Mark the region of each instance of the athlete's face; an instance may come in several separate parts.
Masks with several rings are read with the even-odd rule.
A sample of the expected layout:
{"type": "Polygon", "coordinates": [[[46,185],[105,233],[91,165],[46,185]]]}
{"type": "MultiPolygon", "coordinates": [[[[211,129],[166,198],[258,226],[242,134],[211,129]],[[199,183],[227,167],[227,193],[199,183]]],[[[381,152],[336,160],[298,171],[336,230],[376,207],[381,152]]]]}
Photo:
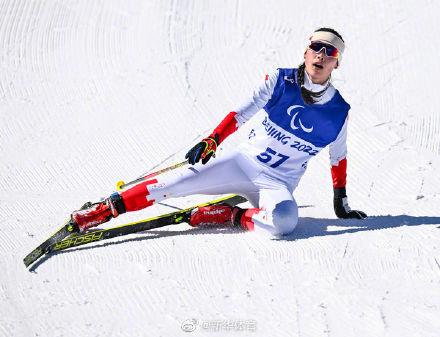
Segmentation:
{"type": "Polygon", "coordinates": [[[332,57],[328,57],[323,49],[318,53],[309,48],[308,47],[305,53],[304,52],[305,68],[306,71],[313,83],[318,84],[322,84],[326,82],[330,75],[333,70],[337,68],[338,64],[337,58],[332,57]]]}

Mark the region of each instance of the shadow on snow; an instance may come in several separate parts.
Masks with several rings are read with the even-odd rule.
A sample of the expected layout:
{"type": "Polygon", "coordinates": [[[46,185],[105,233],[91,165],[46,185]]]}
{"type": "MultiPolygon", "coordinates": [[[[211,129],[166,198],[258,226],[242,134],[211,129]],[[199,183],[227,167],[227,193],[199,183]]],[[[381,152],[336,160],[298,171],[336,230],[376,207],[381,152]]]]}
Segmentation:
{"type": "MultiPolygon", "coordinates": [[[[299,222],[295,230],[292,234],[272,239],[274,240],[295,241],[314,237],[329,236],[354,233],[365,231],[381,230],[406,226],[433,225],[439,225],[440,229],[440,217],[421,216],[419,217],[403,215],[394,216],[388,215],[386,216],[371,216],[364,220],[360,220],[348,219],[350,220],[336,219],[315,218],[307,217],[299,218],[299,222]]],[[[224,234],[236,234],[243,231],[234,228],[216,227],[202,227],[200,228],[191,228],[187,230],[150,230],[133,234],[131,235],[143,235],[141,236],[104,242],[98,242],[92,246],[85,246],[74,248],[64,251],[57,252],[53,254],[45,256],[35,263],[29,271],[34,271],[46,260],[50,257],[56,255],[69,253],[75,251],[94,249],[131,242],[148,240],[174,236],[191,235],[224,234]]]]}
{"type": "Polygon", "coordinates": [[[326,219],[305,217],[299,219],[299,222],[293,233],[277,239],[293,241],[303,239],[307,239],[313,237],[337,235],[368,231],[396,228],[406,226],[433,225],[440,225],[440,217],[424,216],[419,217],[403,215],[394,216],[390,215],[384,216],[369,216],[366,220],[346,219],[326,219]]]}

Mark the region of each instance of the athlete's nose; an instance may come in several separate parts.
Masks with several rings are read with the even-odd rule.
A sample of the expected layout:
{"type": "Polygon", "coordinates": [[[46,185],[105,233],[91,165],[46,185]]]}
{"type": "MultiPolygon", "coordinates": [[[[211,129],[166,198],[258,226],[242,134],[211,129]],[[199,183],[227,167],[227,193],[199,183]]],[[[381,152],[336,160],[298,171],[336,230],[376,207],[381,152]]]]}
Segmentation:
{"type": "Polygon", "coordinates": [[[325,52],[324,49],[321,49],[321,51],[317,53],[317,57],[321,60],[324,60],[324,56],[325,52]]]}

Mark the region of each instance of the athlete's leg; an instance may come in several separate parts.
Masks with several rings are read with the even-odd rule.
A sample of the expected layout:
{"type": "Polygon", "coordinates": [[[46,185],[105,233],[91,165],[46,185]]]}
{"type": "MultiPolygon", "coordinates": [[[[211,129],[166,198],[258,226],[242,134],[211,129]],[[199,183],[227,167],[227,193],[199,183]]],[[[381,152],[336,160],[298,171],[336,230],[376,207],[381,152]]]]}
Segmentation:
{"type": "Polygon", "coordinates": [[[281,190],[261,190],[261,200],[260,205],[261,211],[255,214],[252,218],[254,225],[255,232],[266,232],[276,236],[290,234],[296,227],[298,220],[298,208],[296,202],[291,193],[286,189],[281,190]]]}
{"type": "Polygon", "coordinates": [[[154,203],[168,198],[181,197],[196,194],[202,194],[213,195],[231,193],[235,193],[242,194],[248,191],[257,191],[252,181],[261,172],[261,168],[250,162],[241,154],[237,152],[229,154],[211,161],[205,165],[199,164],[179,169],[173,171],[159,176],[155,179],[141,183],[130,189],[121,193],[121,197],[125,205],[126,211],[135,211],[149,206],[154,203]]]}
{"type": "Polygon", "coordinates": [[[254,204],[259,206],[249,209],[231,208],[217,205],[199,208],[192,216],[190,222],[191,225],[197,225],[200,223],[232,223],[243,228],[243,229],[276,236],[288,234],[292,232],[296,226],[298,219],[298,207],[292,195],[292,191],[285,185],[279,181],[261,174],[254,181],[256,189],[258,185],[259,190],[248,190],[243,194],[254,204]]]}
{"type": "Polygon", "coordinates": [[[282,183],[276,180],[260,175],[255,182],[260,188],[258,196],[258,208],[249,209],[245,211],[241,217],[240,222],[241,226],[250,230],[261,233],[266,233],[277,236],[291,233],[296,227],[298,220],[298,207],[290,189],[282,183]]]}
{"type": "Polygon", "coordinates": [[[261,170],[258,166],[249,162],[241,153],[234,152],[209,162],[207,165],[198,165],[182,168],[141,183],[121,193],[114,193],[103,202],[95,204],[89,208],[73,212],[72,217],[79,227],[84,230],[107,221],[123,213],[142,209],[169,197],[180,197],[195,194],[216,194],[233,193],[244,194],[255,189],[252,179],[258,175],[261,170]]]}

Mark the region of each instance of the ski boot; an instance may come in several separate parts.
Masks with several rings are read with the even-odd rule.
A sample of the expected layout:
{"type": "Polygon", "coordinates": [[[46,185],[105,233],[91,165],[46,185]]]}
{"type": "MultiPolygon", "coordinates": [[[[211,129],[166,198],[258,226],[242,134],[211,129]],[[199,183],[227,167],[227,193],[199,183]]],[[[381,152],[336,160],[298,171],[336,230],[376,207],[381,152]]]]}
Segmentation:
{"type": "Polygon", "coordinates": [[[236,227],[248,231],[254,231],[254,221],[253,216],[259,213],[262,210],[258,208],[243,209],[237,206],[232,206],[224,204],[214,205],[195,208],[188,217],[187,221],[191,226],[196,227],[206,225],[220,225],[236,227]]]}
{"type": "Polygon", "coordinates": [[[190,215],[188,223],[193,227],[197,227],[205,225],[213,225],[236,226],[240,226],[240,219],[245,210],[242,209],[236,206],[234,207],[224,204],[219,205],[215,205],[198,207],[193,210],[190,215]]]}
{"type": "Polygon", "coordinates": [[[80,232],[85,232],[90,228],[95,227],[112,219],[112,218],[116,218],[119,214],[125,213],[125,207],[121,197],[118,193],[113,193],[110,197],[100,202],[95,203],[87,202],[80,210],[74,211],[71,215],[72,222],[77,226],[80,232]]]}

